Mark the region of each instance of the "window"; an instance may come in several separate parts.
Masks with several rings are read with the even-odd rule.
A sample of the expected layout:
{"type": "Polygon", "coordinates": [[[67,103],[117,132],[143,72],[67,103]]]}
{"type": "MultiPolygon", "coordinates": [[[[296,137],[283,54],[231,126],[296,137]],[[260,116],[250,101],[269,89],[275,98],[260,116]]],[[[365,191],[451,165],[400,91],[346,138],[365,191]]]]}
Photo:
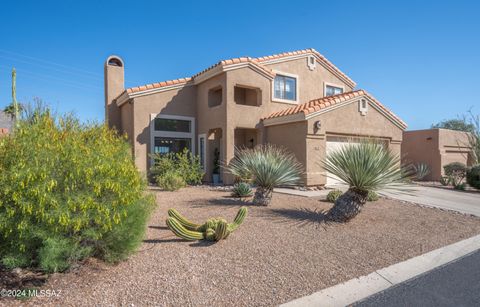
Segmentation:
{"type": "Polygon", "coordinates": [[[337,95],[343,93],[343,88],[339,87],[332,86],[330,85],[326,85],[326,91],[325,96],[330,96],[337,95]]]}
{"type": "Polygon", "coordinates": [[[186,148],[190,150],[191,150],[191,139],[189,138],[179,138],[159,137],[155,137],[154,140],[154,153],[159,153],[163,154],[170,153],[176,153],[180,152],[184,149],[186,148]]]}
{"type": "Polygon", "coordinates": [[[210,107],[214,107],[220,105],[221,105],[222,101],[223,91],[222,92],[222,87],[216,87],[214,88],[209,90],[208,93],[208,106],[210,107]]]}
{"type": "MultiPolygon", "coordinates": [[[[195,138],[195,117],[161,114],[150,114],[150,153],[159,153],[161,154],[182,152],[185,148],[194,153],[196,145],[195,138]]],[[[150,163],[153,163],[153,157],[152,159],[150,163]]]]}
{"type": "Polygon", "coordinates": [[[276,75],[276,76],[274,80],[274,98],[279,99],[287,100],[296,101],[296,79],[297,78],[280,75],[276,75]]]}
{"type": "Polygon", "coordinates": [[[184,132],[188,133],[191,132],[191,121],[187,120],[170,119],[164,118],[155,118],[154,125],[155,132],[156,131],[161,131],[180,132],[184,132]]]}

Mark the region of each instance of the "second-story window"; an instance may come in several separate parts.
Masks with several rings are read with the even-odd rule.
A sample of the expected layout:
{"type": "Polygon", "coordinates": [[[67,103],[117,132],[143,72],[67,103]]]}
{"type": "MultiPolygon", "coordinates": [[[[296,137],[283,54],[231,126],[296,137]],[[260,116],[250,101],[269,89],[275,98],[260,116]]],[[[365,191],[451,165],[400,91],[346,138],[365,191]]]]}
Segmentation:
{"type": "Polygon", "coordinates": [[[326,91],[325,96],[331,96],[341,94],[343,93],[343,88],[327,85],[326,87],[326,91]]]}
{"type": "Polygon", "coordinates": [[[290,77],[281,75],[276,75],[275,79],[274,80],[274,98],[278,99],[295,101],[297,96],[296,91],[296,80],[294,77],[290,77]]]}

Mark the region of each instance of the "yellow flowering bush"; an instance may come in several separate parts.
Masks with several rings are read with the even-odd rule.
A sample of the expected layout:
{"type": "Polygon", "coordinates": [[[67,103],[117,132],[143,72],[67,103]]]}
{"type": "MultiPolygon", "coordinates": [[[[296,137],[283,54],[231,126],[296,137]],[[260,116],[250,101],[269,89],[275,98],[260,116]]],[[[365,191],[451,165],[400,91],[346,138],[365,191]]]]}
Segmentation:
{"type": "Polygon", "coordinates": [[[55,118],[48,109],[36,111],[22,119],[12,135],[0,138],[0,262],[7,267],[37,267],[46,271],[63,271],[73,262],[89,256],[95,256],[108,261],[122,260],[140,244],[154,199],[145,195],[145,183],[134,164],[131,155],[131,150],[125,138],[118,136],[115,132],[100,124],[82,124],[72,115],[55,118]]]}

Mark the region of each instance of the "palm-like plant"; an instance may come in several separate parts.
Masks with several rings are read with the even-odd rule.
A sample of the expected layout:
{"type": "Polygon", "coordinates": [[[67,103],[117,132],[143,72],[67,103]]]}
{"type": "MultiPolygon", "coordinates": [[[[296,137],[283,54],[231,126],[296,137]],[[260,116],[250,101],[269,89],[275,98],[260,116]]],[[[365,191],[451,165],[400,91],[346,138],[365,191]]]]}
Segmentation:
{"type": "Polygon", "coordinates": [[[400,159],[399,155],[393,153],[381,145],[371,142],[363,142],[359,144],[350,144],[332,153],[328,154],[323,164],[326,171],[338,177],[341,181],[349,186],[348,191],[339,197],[328,214],[329,219],[338,222],[347,222],[358,214],[367,200],[369,190],[373,191],[393,185],[401,183],[407,174],[400,165],[400,159]]]}
{"type": "Polygon", "coordinates": [[[257,186],[253,200],[254,204],[267,206],[270,202],[272,197],[273,188],[277,186],[285,186],[298,184],[301,180],[303,169],[302,165],[299,163],[293,154],[280,147],[269,144],[256,146],[254,149],[239,149],[237,153],[230,163],[226,168],[232,174],[237,177],[247,177],[251,178],[252,182],[257,186]]]}

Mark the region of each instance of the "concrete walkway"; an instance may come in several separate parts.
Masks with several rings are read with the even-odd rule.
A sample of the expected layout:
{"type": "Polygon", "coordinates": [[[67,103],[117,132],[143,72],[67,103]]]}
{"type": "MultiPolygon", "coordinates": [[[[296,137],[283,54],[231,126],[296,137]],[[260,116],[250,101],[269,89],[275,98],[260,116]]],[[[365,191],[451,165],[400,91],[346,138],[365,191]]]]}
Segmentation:
{"type": "MultiPolygon", "coordinates": [[[[480,193],[450,190],[439,188],[414,185],[410,186],[406,186],[406,191],[396,190],[382,190],[378,194],[391,198],[403,201],[411,202],[427,206],[456,211],[462,213],[480,216],[480,193]]],[[[300,196],[318,198],[324,198],[333,188],[345,191],[348,187],[340,185],[333,186],[326,190],[312,191],[304,191],[286,188],[279,188],[275,189],[275,192],[300,196]]]]}
{"type": "Polygon", "coordinates": [[[418,186],[412,186],[409,191],[394,191],[396,190],[381,191],[379,194],[395,199],[404,201],[417,203],[423,205],[460,212],[466,214],[470,214],[480,216],[480,193],[476,193],[443,189],[441,188],[418,186]]]}

